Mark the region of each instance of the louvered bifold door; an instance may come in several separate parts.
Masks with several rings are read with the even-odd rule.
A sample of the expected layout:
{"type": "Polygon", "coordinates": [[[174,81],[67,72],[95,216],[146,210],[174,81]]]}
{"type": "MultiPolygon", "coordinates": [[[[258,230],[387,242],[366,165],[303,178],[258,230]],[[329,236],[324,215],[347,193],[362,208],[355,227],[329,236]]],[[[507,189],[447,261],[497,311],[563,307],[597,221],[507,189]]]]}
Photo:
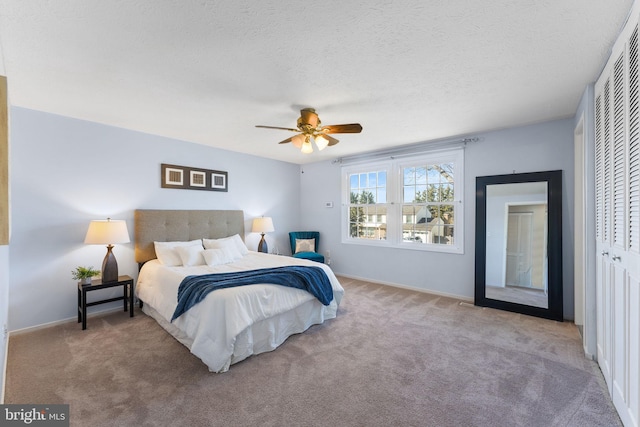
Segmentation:
{"type": "Polygon", "coordinates": [[[610,271],[611,231],[611,149],[612,145],[611,138],[611,80],[608,72],[596,86],[595,122],[596,150],[595,172],[596,180],[596,214],[597,218],[596,231],[596,246],[597,250],[596,275],[597,358],[609,390],[611,390],[611,367],[612,333],[610,271]]]}
{"type": "Polygon", "coordinates": [[[629,114],[629,120],[627,152],[627,216],[628,220],[627,279],[627,285],[625,299],[625,310],[627,317],[625,324],[627,339],[628,339],[625,357],[625,362],[628,368],[625,400],[626,410],[636,426],[640,424],[640,280],[640,87],[639,38],[638,29],[636,25],[629,42],[628,52],[629,58],[629,114]]]}
{"type": "Polygon", "coordinates": [[[616,44],[611,57],[595,86],[594,100],[595,170],[595,228],[597,253],[596,274],[597,344],[597,357],[614,404],[625,426],[639,426],[640,390],[640,147],[640,66],[638,58],[639,39],[637,23],[640,6],[638,4],[616,44]]]}
{"type": "Polygon", "coordinates": [[[627,358],[629,338],[626,326],[629,311],[627,307],[629,287],[627,267],[628,257],[626,253],[628,245],[627,220],[627,196],[626,189],[627,167],[627,150],[628,138],[626,125],[628,117],[626,104],[629,87],[626,80],[627,70],[627,57],[622,53],[616,61],[613,68],[612,141],[611,152],[611,206],[612,212],[611,235],[612,246],[610,252],[611,261],[609,271],[611,283],[611,313],[612,319],[611,386],[612,398],[617,406],[624,407],[628,398],[628,389],[629,385],[627,358]]]}

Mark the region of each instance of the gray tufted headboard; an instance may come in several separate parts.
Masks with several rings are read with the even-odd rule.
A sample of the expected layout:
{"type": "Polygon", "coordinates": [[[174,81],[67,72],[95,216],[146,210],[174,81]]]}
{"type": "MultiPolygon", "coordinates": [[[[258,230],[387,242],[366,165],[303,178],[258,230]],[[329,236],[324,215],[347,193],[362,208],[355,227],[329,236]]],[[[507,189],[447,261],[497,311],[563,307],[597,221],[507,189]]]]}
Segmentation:
{"type": "Polygon", "coordinates": [[[140,264],[156,258],[154,246],[154,241],[185,241],[203,238],[209,239],[227,237],[238,233],[244,241],[244,213],[240,210],[135,210],[134,218],[135,260],[140,264]]]}

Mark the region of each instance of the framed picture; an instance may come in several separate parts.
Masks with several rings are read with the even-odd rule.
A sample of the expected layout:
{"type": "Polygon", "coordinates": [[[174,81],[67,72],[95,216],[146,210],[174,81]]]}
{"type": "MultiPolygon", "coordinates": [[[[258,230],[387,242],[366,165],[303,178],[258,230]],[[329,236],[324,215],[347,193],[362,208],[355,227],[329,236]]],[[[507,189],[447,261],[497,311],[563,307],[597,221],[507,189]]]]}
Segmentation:
{"type": "Polygon", "coordinates": [[[228,173],[225,171],[221,171],[192,167],[167,164],[161,164],[161,188],[185,189],[228,192],[228,173]]]}
{"type": "Polygon", "coordinates": [[[206,173],[202,171],[192,170],[190,172],[190,186],[193,187],[205,187],[206,185],[206,173]]]}
{"type": "Polygon", "coordinates": [[[226,191],[227,185],[227,173],[213,172],[211,174],[211,188],[226,191]]]}
{"type": "Polygon", "coordinates": [[[164,182],[169,185],[174,186],[178,186],[182,187],[184,184],[184,170],[172,167],[167,167],[163,172],[164,182]]]}

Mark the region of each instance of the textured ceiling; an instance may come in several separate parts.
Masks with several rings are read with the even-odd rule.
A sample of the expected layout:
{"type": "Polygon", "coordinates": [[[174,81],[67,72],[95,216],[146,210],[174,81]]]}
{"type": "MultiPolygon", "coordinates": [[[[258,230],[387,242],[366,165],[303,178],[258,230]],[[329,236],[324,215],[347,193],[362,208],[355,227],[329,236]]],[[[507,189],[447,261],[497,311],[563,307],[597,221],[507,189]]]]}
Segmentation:
{"type": "Polygon", "coordinates": [[[573,116],[585,86],[595,80],[630,9],[633,0],[495,0],[487,1],[383,0],[327,0],[323,2],[235,0],[155,0],[0,0],[0,44],[12,105],[34,109],[295,163],[311,162],[396,146],[573,116]],[[294,133],[254,128],[254,124],[293,127],[302,107],[316,107],[323,124],[362,123],[362,134],[337,135],[340,144],[306,156],[289,144],[276,144],[294,133]]]}

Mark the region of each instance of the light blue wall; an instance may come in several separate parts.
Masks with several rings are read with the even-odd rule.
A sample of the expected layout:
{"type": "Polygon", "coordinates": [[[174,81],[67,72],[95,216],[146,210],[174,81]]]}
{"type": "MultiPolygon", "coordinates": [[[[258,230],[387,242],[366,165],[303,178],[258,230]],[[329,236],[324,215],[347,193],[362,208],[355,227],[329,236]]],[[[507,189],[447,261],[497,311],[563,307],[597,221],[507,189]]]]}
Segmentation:
{"type": "MultiPolygon", "coordinates": [[[[270,248],[277,246],[284,252],[288,247],[287,232],[299,227],[300,186],[298,165],[261,158],[26,109],[11,108],[11,195],[12,235],[9,260],[9,329],[15,330],[76,317],[76,285],[69,272],[78,265],[90,265],[100,268],[106,249],[102,246],[84,245],[83,241],[90,220],[109,217],[127,220],[130,235],[133,240],[133,213],[135,209],[242,209],[245,213],[246,242],[251,250],[257,247],[259,235],[250,233],[252,218],[262,215],[272,216],[276,231],[267,235],[270,248]],[[160,188],[160,163],[166,163],[228,171],[228,193],[160,188]]],[[[121,274],[138,275],[133,255],[133,243],[117,245],[114,250],[121,274]]],[[[119,289],[100,291],[105,296],[116,295],[119,289]]],[[[91,307],[96,311],[107,309],[118,304],[91,307]]]]}
{"type": "Polygon", "coordinates": [[[451,295],[469,298],[474,296],[475,234],[475,178],[479,176],[563,169],[563,224],[564,312],[566,318],[573,318],[573,211],[569,209],[569,201],[573,201],[573,118],[534,125],[478,134],[479,142],[469,143],[465,149],[465,181],[464,185],[465,207],[464,217],[465,231],[465,252],[461,255],[345,244],[341,243],[341,166],[326,161],[302,166],[301,183],[301,224],[303,228],[319,230],[322,234],[320,251],[325,252],[330,249],[333,270],[337,273],[451,295]],[[325,208],[325,202],[333,202],[334,208],[325,208]]]}

